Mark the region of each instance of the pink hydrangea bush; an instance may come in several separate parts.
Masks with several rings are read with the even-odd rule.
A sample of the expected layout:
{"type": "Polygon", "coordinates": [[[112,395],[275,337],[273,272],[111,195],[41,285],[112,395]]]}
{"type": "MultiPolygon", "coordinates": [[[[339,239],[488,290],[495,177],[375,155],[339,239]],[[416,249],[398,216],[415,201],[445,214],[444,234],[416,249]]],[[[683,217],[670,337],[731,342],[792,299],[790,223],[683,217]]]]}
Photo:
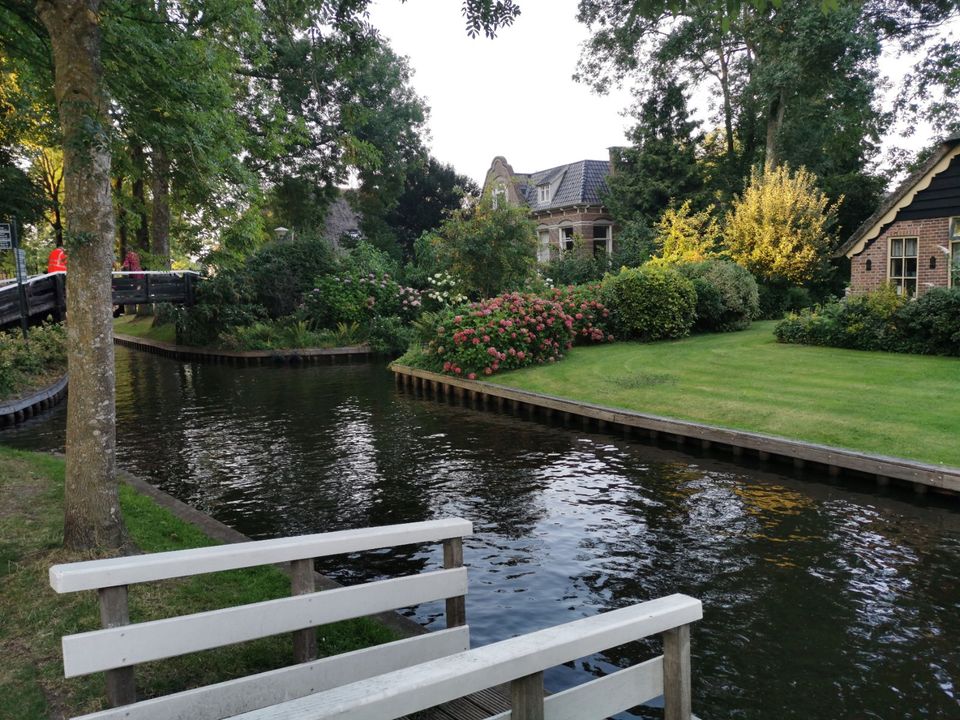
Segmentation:
{"type": "Polygon", "coordinates": [[[612,332],[609,309],[600,301],[601,287],[599,283],[553,288],[548,298],[561,304],[567,314],[573,318],[574,344],[587,344],[605,342],[613,342],[615,338],[612,332]]]}
{"type": "Polygon", "coordinates": [[[552,299],[514,292],[451,309],[440,315],[436,328],[436,336],[429,341],[423,351],[428,368],[446,374],[474,379],[486,377],[500,371],[560,360],[572,345],[575,320],[565,312],[562,304],[552,299]]]}

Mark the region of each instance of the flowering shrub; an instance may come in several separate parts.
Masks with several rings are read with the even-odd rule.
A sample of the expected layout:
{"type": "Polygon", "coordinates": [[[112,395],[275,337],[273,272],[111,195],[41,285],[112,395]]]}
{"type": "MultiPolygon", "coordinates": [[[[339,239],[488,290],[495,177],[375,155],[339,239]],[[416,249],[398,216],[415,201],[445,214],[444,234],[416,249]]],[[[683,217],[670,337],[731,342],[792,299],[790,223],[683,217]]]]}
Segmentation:
{"type": "Polygon", "coordinates": [[[565,311],[573,320],[574,344],[581,344],[614,341],[610,320],[610,312],[601,301],[601,285],[597,283],[551,289],[547,297],[561,304],[565,311]]]}
{"type": "Polygon", "coordinates": [[[555,361],[563,357],[563,352],[572,345],[574,318],[567,314],[560,302],[534,295],[513,292],[445,311],[438,318],[435,337],[429,341],[424,349],[424,359],[426,367],[443,373],[475,379],[479,376],[488,376],[498,371],[555,361]]]}
{"type": "Polygon", "coordinates": [[[350,272],[339,275],[330,275],[319,278],[314,289],[305,294],[304,301],[300,308],[300,315],[315,327],[331,327],[341,322],[353,322],[364,323],[375,317],[395,316],[405,321],[413,320],[419,315],[422,303],[420,291],[400,285],[387,274],[350,272]]]}
{"type": "Polygon", "coordinates": [[[461,291],[460,284],[449,272],[438,272],[427,277],[428,287],[424,292],[426,298],[430,300],[435,308],[440,309],[465,303],[469,299],[461,291]]]}

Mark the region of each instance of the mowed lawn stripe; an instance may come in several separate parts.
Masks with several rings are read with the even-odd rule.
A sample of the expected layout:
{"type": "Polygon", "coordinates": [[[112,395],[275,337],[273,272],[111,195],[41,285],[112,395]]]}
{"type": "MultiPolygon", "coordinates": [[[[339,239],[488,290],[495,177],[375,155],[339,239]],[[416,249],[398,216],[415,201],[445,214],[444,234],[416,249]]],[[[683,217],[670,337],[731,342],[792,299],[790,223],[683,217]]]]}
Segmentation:
{"type": "Polygon", "coordinates": [[[495,383],[602,405],[859,450],[960,467],[960,411],[960,359],[777,344],[773,334],[774,322],[759,322],[744,332],[695,336],[681,340],[656,343],[626,343],[574,348],[562,362],[497,375],[495,383]]]}

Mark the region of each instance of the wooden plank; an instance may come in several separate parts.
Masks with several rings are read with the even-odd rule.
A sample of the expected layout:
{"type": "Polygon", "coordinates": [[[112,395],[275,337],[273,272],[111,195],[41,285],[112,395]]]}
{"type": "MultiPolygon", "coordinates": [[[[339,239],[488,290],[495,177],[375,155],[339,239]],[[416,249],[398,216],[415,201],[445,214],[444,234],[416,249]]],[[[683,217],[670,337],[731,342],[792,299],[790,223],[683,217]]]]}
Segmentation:
{"type": "MultiPolygon", "coordinates": [[[[634,707],[645,704],[663,694],[663,658],[659,656],[645,662],[577,686],[547,697],[544,702],[544,720],[601,720],[634,707]]],[[[492,716],[488,720],[512,720],[511,711],[492,716]]]]}
{"type": "MultiPolygon", "coordinates": [[[[316,591],[314,567],[313,558],[291,561],[291,594],[295,596],[310,594],[316,591]]],[[[313,626],[302,630],[294,631],[292,639],[293,643],[294,659],[296,663],[304,663],[316,659],[318,654],[316,630],[313,626]]]]}
{"type": "Polygon", "coordinates": [[[83,716],[75,720],[217,720],[365,679],[406,667],[462,652],[469,648],[469,627],[462,626],[338,655],[304,664],[296,665],[144,701],[119,709],[112,709],[83,716]]]}
{"type": "Polygon", "coordinates": [[[290,537],[152,554],[112,558],[52,566],[49,571],[50,586],[61,593],[159,580],[303,559],[358,552],[401,545],[440,541],[472,534],[472,522],[458,518],[446,518],[439,520],[290,537]]]}
{"type": "Polygon", "coordinates": [[[515,679],[511,683],[511,703],[513,720],[544,720],[544,697],[543,672],[541,671],[515,679]]]}
{"type": "Polygon", "coordinates": [[[663,632],[664,653],[663,676],[665,720],[691,720],[691,674],[690,651],[690,625],[683,625],[663,632]]]}
{"type": "Polygon", "coordinates": [[[676,627],[702,618],[701,602],[681,594],[666,597],[491,644],[439,660],[425,663],[331,690],[237,716],[237,720],[318,720],[324,718],[341,718],[345,720],[389,720],[411,714],[490,687],[676,627]]]}
{"type": "Polygon", "coordinates": [[[365,584],[154,621],[67,636],[62,639],[65,677],[71,677],[200,651],[399,608],[467,593],[467,569],[462,569],[443,570],[365,584]]]}
{"type": "MultiPolygon", "coordinates": [[[[115,628],[129,625],[128,598],[128,592],[126,586],[103,588],[98,591],[100,609],[101,623],[104,628],[115,628]]],[[[134,668],[130,666],[108,671],[106,675],[106,692],[108,701],[112,707],[127,705],[136,701],[134,668]]]]}
{"type": "MultiPolygon", "coordinates": [[[[461,536],[443,541],[443,568],[448,569],[463,567],[463,545],[461,536]]],[[[465,596],[447,598],[445,609],[446,624],[448,628],[466,624],[465,609],[465,596]]]]}

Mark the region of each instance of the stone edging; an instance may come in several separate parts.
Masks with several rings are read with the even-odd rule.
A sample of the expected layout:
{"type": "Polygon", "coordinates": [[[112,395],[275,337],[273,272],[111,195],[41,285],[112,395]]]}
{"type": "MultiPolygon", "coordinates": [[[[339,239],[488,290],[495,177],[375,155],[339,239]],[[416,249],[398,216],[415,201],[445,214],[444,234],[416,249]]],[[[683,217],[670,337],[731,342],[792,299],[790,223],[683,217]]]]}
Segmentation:
{"type": "Polygon", "coordinates": [[[59,404],[67,394],[68,376],[65,372],[60,379],[50,385],[35,392],[24,398],[0,404],[0,428],[18,424],[47,410],[59,404]]]}
{"type": "MultiPolygon", "coordinates": [[[[181,520],[194,526],[211,539],[224,543],[249,542],[251,538],[166,493],[142,478],[122,470],[118,472],[119,479],[141,494],[146,496],[181,520]]],[[[385,612],[370,616],[405,638],[430,632],[413,620],[396,612],[385,612]]],[[[317,590],[324,590],[343,586],[326,576],[315,573],[317,590]]],[[[288,565],[279,566],[284,572],[288,572],[288,565]]]]}
{"type": "Polygon", "coordinates": [[[369,346],[364,345],[335,348],[312,348],[270,351],[231,351],[185,346],[115,333],[114,338],[115,344],[179,360],[207,362],[243,366],[255,366],[279,364],[314,364],[318,363],[335,364],[339,362],[368,361],[374,354],[369,346]]]}
{"type": "Polygon", "coordinates": [[[586,428],[594,423],[600,431],[619,429],[624,434],[646,432],[651,440],[663,436],[680,444],[692,440],[707,448],[728,449],[737,457],[751,451],[762,460],[781,459],[790,461],[798,468],[808,464],[823,466],[832,477],[844,473],[875,478],[880,485],[887,485],[891,479],[910,483],[921,494],[929,488],[960,494],[960,468],[924,463],[917,461],[804,442],[781,437],[702,424],[571,400],[482,381],[472,381],[408,367],[391,364],[398,386],[438,397],[453,395],[468,402],[478,402],[485,408],[493,401],[499,411],[506,407],[533,417],[539,412],[544,419],[558,418],[566,422],[577,416],[586,428]]]}

